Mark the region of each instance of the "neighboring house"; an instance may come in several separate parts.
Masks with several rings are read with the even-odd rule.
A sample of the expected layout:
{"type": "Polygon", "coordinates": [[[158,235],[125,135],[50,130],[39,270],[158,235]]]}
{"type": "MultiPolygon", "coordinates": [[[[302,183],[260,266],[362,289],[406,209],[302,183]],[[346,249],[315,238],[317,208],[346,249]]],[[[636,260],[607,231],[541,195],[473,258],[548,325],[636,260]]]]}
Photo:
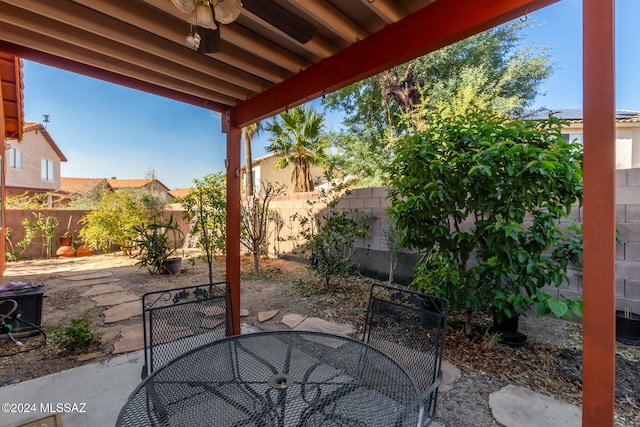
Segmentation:
{"type": "Polygon", "coordinates": [[[192,188],[186,187],[188,188],[175,188],[169,191],[170,196],[171,196],[175,199],[186,197],[191,189],[192,188]]]}
{"type": "MultiPolygon", "coordinates": [[[[293,165],[283,169],[276,168],[275,164],[281,157],[274,153],[272,153],[253,160],[252,165],[253,176],[255,189],[259,191],[259,185],[260,181],[277,182],[286,185],[286,194],[292,194],[295,186],[292,181],[293,165]]],[[[311,175],[314,182],[314,186],[318,187],[324,183],[324,172],[322,166],[311,166],[311,175]]],[[[242,173],[242,178],[243,186],[246,179],[245,166],[244,163],[241,167],[242,173]]]]}
{"type": "MultiPolygon", "coordinates": [[[[616,110],[616,139],[615,143],[616,159],[616,169],[627,169],[640,167],[640,112],[636,111],[616,110]]],[[[526,117],[532,119],[547,119],[551,111],[555,116],[567,122],[569,126],[565,126],[562,131],[563,135],[567,141],[576,141],[582,145],[583,131],[583,111],[580,109],[562,109],[560,110],[551,110],[537,111],[526,117]]]]}
{"type": "Polygon", "coordinates": [[[66,158],[47,130],[42,124],[33,122],[25,122],[22,139],[5,143],[5,158],[4,163],[6,196],[10,197],[24,194],[31,196],[40,193],[45,193],[57,190],[60,186],[60,170],[61,162],[67,162],[66,158]]]}
{"type": "Polygon", "coordinates": [[[108,179],[109,186],[115,191],[138,189],[145,189],[150,191],[159,193],[161,199],[167,202],[171,202],[173,198],[170,194],[170,189],[157,179],[108,179]]]}
{"type": "Polygon", "coordinates": [[[106,191],[113,191],[106,178],[83,178],[61,177],[60,182],[60,187],[56,195],[60,199],[59,203],[64,206],[68,205],[72,198],[76,197],[89,196],[93,194],[98,195],[106,191]]]}

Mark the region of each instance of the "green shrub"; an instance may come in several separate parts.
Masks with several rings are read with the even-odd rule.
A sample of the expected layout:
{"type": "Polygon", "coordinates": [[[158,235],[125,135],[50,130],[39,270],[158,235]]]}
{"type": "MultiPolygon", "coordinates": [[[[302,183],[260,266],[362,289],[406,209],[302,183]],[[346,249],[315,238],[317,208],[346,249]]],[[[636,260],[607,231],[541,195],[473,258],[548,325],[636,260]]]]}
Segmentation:
{"type": "Polygon", "coordinates": [[[485,111],[473,111],[461,116],[433,115],[428,129],[398,142],[392,164],[389,196],[391,200],[390,217],[397,225],[403,246],[426,253],[424,266],[418,268],[413,285],[423,291],[448,297],[453,310],[465,312],[465,331],[471,334],[470,321],[472,312],[485,312],[496,317],[498,321],[521,314],[532,308],[539,314],[553,313],[559,316],[572,313],[581,315],[581,302],[562,297],[554,298],[542,289],[546,286],[558,286],[567,281],[567,266],[578,259],[582,242],[562,226],[570,218],[572,205],[582,202],[581,150],[579,145],[565,142],[562,135],[562,122],[551,115],[545,122],[504,118],[485,111]]]}
{"type": "Polygon", "coordinates": [[[80,222],[84,224],[79,234],[81,239],[87,244],[104,252],[109,252],[113,244],[119,245],[126,253],[134,244],[137,234],[134,227],[144,222],[146,218],[147,209],[142,201],[129,192],[106,193],[101,197],[96,210],[90,212],[81,218],[80,222]]]}
{"type": "Polygon", "coordinates": [[[101,333],[93,328],[89,315],[89,309],[80,316],[76,318],[66,319],[61,323],[50,329],[49,333],[55,337],[57,347],[70,352],[80,352],[88,349],[101,343],[101,333]]]}

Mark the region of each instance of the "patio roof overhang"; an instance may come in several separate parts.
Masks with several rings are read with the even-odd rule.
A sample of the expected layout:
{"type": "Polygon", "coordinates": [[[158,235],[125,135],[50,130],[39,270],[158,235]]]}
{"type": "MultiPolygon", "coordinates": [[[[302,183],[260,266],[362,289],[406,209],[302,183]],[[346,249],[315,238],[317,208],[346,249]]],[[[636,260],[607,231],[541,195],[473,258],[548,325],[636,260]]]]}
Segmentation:
{"type": "MultiPolygon", "coordinates": [[[[305,102],[469,36],[558,1],[545,0],[246,0],[246,8],[235,22],[220,26],[220,52],[201,55],[183,44],[190,29],[185,15],[176,9],[170,0],[58,0],[52,3],[39,0],[0,0],[0,50],[23,58],[163,96],[223,113],[223,127],[227,135],[227,234],[227,279],[233,284],[234,306],[240,307],[240,140],[242,127],[305,102]],[[277,16],[288,16],[292,22],[298,22],[309,40],[305,41],[280,20],[263,15],[264,8],[278,8],[277,16]]],[[[607,142],[614,140],[613,63],[613,0],[584,0],[584,104],[585,120],[584,143],[584,296],[585,306],[583,426],[613,425],[615,270],[615,168],[613,146],[607,142]]],[[[239,325],[239,310],[235,310],[234,324],[239,325]]]]}

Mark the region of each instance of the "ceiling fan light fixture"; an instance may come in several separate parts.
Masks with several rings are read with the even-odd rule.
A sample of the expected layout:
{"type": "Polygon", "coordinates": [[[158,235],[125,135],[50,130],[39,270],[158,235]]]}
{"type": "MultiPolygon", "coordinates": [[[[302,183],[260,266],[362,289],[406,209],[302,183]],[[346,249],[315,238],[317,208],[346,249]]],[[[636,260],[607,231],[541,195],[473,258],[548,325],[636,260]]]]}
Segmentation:
{"type": "Polygon", "coordinates": [[[175,7],[179,10],[184,13],[191,14],[195,9],[195,5],[194,0],[171,0],[175,7]]]}
{"type": "Polygon", "coordinates": [[[215,16],[215,20],[223,24],[228,24],[236,20],[240,14],[243,6],[241,0],[219,0],[214,7],[215,16]]]}
{"type": "Polygon", "coordinates": [[[191,24],[200,27],[212,29],[216,29],[217,28],[210,5],[202,3],[196,2],[194,10],[190,13],[188,21],[191,24]]]}

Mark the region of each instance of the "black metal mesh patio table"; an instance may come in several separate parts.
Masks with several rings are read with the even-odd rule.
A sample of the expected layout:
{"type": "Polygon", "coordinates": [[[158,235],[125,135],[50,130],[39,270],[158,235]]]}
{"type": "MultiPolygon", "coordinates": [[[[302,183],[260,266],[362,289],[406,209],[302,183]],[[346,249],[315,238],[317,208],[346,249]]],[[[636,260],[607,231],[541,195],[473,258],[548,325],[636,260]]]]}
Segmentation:
{"type": "Polygon", "coordinates": [[[181,356],[154,372],[137,387],[122,409],[117,422],[118,426],[348,426],[420,426],[423,410],[419,389],[410,374],[390,356],[360,341],[330,334],[302,331],[276,331],[234,336],[205,345],[181,356]]]}

